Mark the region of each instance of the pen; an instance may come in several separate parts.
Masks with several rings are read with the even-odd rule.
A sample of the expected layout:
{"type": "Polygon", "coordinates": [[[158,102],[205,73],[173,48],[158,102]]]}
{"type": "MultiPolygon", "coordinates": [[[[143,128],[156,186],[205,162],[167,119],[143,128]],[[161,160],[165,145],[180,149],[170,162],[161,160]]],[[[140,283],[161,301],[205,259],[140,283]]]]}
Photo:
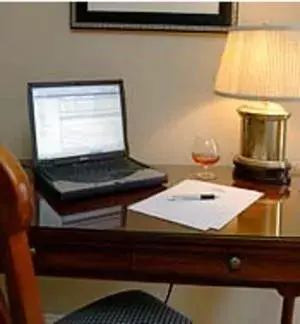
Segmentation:
{"type": "Polygon", "coordinates": [[[213,200],[217,198],[218,196],[213,193],[203,193],[201,194],[182,194],[169,196],[167,199],[171,201],[181,200],[184,201],[188,201],[207,200],[213,200]]]}

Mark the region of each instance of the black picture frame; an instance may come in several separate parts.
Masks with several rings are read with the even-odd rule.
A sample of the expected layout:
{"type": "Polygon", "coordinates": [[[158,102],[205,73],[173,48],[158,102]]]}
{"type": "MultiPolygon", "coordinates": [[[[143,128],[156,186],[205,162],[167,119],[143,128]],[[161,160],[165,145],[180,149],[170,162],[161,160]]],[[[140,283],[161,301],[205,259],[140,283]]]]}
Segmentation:
{"type": "Polygon", "coordinates": [[[88,2],[76,2],[70,4],[70,25],[71,29],[95,29],[118,30],[143,30],[181,32],[227,32],[229,27],[237,25],[238,21],[238,2],[218,2],[219,11],[217,14],[197,13],[183,13],[161,12],[142,12],[106,11],[102,10],[92,11],[88,10],[88,2]]]}

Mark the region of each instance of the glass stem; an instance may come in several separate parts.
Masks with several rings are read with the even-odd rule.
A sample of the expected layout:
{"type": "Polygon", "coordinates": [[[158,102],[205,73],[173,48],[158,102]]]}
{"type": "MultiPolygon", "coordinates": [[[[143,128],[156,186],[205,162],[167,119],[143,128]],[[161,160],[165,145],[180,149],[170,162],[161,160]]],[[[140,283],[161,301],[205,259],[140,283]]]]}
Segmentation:
{"type": "Polygon", "coordinates": [[[204,170],[204,174],[207,174],[208,172],[208,166],[206,165],[203,166],[204,170]]]}

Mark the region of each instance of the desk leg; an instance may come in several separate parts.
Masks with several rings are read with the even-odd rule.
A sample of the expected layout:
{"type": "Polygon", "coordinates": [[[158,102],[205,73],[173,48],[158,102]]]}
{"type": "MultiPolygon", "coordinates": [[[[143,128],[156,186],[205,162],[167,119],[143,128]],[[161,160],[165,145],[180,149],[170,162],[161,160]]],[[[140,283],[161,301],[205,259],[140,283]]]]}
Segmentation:
{"type": "Polygon", "coordinates": [[[283,303],[281,317],[281,324],[292,324],[293,322],[294,305],[295,299],[296,296],[292,297],[288,296],[290,297],[284,297],[283,299],[283,303]]]}
{"type": "Polygon", "coordinates": [[[299,291],[295,291],[294,289],[284,288],[280,288],[282,289],[278,289],[279,294],[283,297],[283,302],[281,316],[281,324],[293,324],[293,318],[294,310],[295,298],[299,295],[299,291]]]}

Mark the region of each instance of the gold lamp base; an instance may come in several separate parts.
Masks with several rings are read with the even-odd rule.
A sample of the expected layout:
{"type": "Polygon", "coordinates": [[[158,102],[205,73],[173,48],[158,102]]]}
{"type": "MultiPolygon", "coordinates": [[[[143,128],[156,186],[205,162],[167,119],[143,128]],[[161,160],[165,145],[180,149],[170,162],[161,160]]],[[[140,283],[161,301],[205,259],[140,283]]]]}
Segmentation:
{"type": "Polygon", "coordinates": [[[290,114],[285,111],[282,106],[273,103],[265,102],[262,108],[258,108],[243,106],[237,110],[241,118],[241,151],[240,155],[236,156],[233,161],[235,166],[234,177],[238,179],[242,179],[270,184],[287,185],[290,183],[289,171],[291,167],[286,158],[286,125],[290,114]]]}
{"type": "Polygon", "coordinates": [[[289,185],[291,181],[290,174],[291,165],[287,163],[284,167],[280,168],[270,168],[262,167],[251,165],[243,164],[238,157],[233,160],[234,164],[233,178],[236,180],[244,180],[252,182],[256,182],[263,183],[271,185],[289,185]]]}

